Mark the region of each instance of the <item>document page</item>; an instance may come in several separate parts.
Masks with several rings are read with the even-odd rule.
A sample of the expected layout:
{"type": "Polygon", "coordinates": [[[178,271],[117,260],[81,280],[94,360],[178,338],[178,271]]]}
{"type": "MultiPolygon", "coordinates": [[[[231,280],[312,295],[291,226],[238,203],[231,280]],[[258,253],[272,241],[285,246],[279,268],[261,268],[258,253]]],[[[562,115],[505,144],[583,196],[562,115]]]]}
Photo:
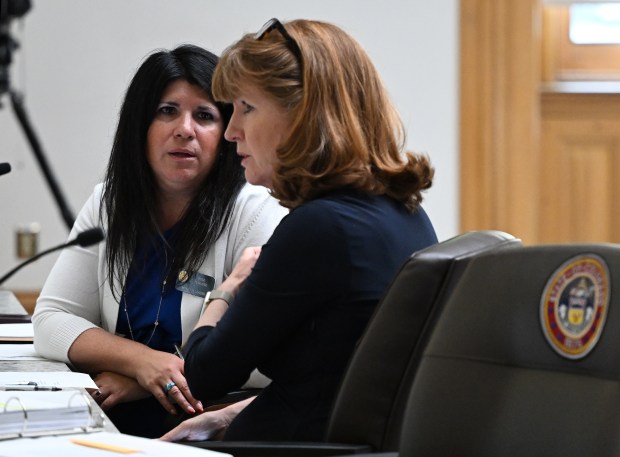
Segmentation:
{"type": "Polygon", "coordinates": [[[25,360],[32,360],[36,361],[47,360],[37,354],[34,348],[34,344],[8,344],[0,344],[0,360],[8,360],[12,361],[25,360]]]}
{"type": "Polygon", "coordinates": [[[54,372],[0,372],[0,390],[8,386],[17,385],[36,385],[40,387],[74,388],[78,387],[97,389],[97,386],[91,377],[87,374],[83,373],[66,371],[60,372],[52,371],[54,372]]]}
{"type": "Polygon", "coordinates": [[[4,441],[0,441],[0,456],[5,457],[42,456],[49,457],[99,457],[119,455],[135,455],[141,457],[169,457],[173,456],[194,457],[232,457],[227,454],[189,446],[117,433],[103,432],[96,433],[35,438],[26,438],[4,441]]]}

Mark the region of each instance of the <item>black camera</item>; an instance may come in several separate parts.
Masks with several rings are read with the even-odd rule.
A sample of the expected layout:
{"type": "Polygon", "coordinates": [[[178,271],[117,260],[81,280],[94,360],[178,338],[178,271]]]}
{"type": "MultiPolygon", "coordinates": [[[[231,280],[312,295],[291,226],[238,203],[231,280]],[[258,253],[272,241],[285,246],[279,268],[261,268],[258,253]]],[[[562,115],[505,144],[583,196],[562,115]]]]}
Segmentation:
{"type": "Polygon", "coordinates": [[[30,0],[0,0],[0,96],[9,90],[9,69],[12,59],[12,52],[18,47],[18,43],[10,36],[10,23],[12,19],[20,17],[27,13],[31,6],[30,0]]]}

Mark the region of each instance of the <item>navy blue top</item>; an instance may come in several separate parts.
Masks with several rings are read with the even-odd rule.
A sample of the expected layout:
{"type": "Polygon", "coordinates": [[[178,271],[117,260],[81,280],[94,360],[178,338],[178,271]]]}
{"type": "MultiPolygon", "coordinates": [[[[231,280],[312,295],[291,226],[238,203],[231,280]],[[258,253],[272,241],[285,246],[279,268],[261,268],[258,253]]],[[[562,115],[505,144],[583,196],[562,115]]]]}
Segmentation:
{"type": "MultiPolygon", "coordinates": [[[[180,312],[182,292],[175,288],[174,276],[167,281],[165,288],[161,287],[165,275],[170,276],[169,265],[173,259],[166,259],[165,248],[165,241],[156,237],[153,243],[142,243],[136,250],[131,267],[126,279],[123,295],[120,302],[116,329],[116,333],[120,336],[140,342],[156,350],[173,353],[176,345],[180,345],[182,340],[182,328],[180,312]],[[158,326],[154,325],[157,317],[159,311],[158,326]],[[127,304],[127,314],[124,312],[127,304]]],[[[164,238],[169,241],[174,234],[175,226],[164,233],[164,238]]]]}
{"type": "Polygon", "coordinates": [[[422,207],[411,213],[401,204],[385,196],[373,196],[347,190],[308,202],[296,208],[282,220],[263,249],[253,271],[216,327],[201,327],[192,333],[186,345],[185,375],[194,396],[205,401],[217,398],[241,386],[255,367],[272,379],[272,383],[232,422],[226,434],[226,440],[318,440],[324,438],[328,416],[342,375],[354,348],[378,302],[398,270],[412,253],[437,242],[433,227],[422,207]]]}
{"type": "MultiPolygon", "coordinates": [[[[164,239],[156,236],[151,240],[141,242],[135,252],[129,272],[126,278],[123,295],[120,302],[116,329],[117,335],[140,342],[154,349],[171,353],[175,351],[175,345],[181,345],[182,329],[180,314],[182,291],[175,289],[176,275],[171,275],[170,268],[171,259],[166,259],[165,242],[170,241],[176,230],[175,226],[163,233],[164,239]],[[169,278],[162,295],[162,283],[166,274],[169,278]],[[159,323],[155,329],[154,323],[157,317],[159,307],[159,323]],[[124,313],[125,302],[129,317],[124,313]]],[[[169,413],[162,407],[153,395],[143,399],[120,403],[107,411],[107,415],[118,429],[125,433],[152,438],[159,437],[169,429],[166,420],[169,413]]]]}

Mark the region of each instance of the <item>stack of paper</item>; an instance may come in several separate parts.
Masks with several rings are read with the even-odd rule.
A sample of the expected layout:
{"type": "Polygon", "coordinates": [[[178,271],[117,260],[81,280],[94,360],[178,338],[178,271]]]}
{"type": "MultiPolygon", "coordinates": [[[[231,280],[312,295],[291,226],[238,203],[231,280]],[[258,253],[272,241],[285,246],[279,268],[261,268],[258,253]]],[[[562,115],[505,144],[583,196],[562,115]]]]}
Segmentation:
{"type": "Polygon", "coordinates": [[[34,331],[32,323],[2,323],[0,326],[0,341],[9,342],[33,342],[34,331]]]}

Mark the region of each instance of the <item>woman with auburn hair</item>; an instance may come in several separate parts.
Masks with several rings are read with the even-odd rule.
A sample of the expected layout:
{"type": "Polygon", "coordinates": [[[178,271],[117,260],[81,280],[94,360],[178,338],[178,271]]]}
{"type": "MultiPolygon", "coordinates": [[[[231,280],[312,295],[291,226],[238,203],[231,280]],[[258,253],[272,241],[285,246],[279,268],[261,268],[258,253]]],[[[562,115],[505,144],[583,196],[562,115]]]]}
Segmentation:
{"type": "Polygon", "coordinates": [[[230,276],[216,289],[219,297],[210,301],[184,349],[187,381],[196,398],[206,401],[235,388],[256,367],[273,380],[257,397],[185,421],[162,438],[167,440],[198,439],[221,436],[228,440],[316,440],[324,438],[328,416],[346,365],[380,298],[403,262],[414,252],[437,242],[433,226],[421,206],[422,193],[432,185],[433,170],[427,157],[404,151],[404,128],[369,57],[353,38],[336,26],[320,21],[298,20],[283,24],[273,18],[256,34],[248,34],[224,52],[214,74],[213,91],[217,100],[232,102],[234,111],[224,136],[235,143],[248,182],[270,188],[273,196],[290,210],[263,248],[248,248],[230,276]]]}

